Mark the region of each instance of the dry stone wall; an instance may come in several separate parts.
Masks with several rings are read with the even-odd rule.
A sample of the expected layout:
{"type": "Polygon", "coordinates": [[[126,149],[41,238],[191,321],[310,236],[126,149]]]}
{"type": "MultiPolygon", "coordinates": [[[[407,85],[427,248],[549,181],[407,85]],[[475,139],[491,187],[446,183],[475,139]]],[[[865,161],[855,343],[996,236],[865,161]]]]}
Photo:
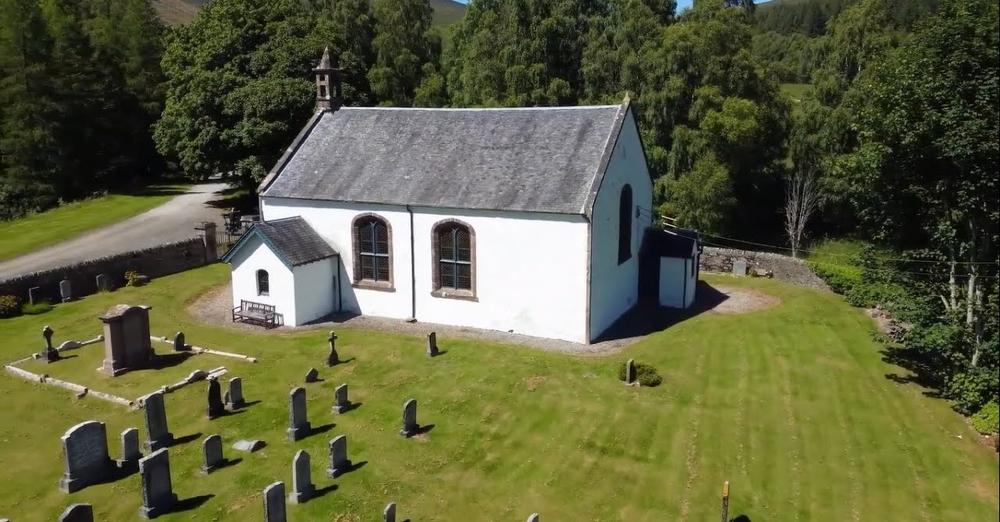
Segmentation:
{"type": "Polygon", "coordinates": [[[825,282],[814,273],[805,261],[788,256],[774,253],[712,247],[704,247],[699,260],[700,271],[711,272],[732,273],[734,264],[741,261],[745,262],[748,276],[753,274],[754,270],[770,272],[775,279],[803,286],[822,289],[829,289],[825,282]]]}

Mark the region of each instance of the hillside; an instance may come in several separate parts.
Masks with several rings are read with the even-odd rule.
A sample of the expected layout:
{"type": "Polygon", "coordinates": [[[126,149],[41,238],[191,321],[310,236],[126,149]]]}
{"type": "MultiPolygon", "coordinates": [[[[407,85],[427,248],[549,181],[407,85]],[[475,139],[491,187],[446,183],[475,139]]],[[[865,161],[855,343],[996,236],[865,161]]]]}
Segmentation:
{"type": "MultiPolygon", "coordinates": [[[[200,8],[208,0],[152,0],[153,5],[160,17],[169,25],[175,25],[185,23],[194,19],[200,8]]],[[[434,12],[434,25],[448,25],[461,19],[464,15],[467,6],[451,0],[429,0],[434,12]]]]}

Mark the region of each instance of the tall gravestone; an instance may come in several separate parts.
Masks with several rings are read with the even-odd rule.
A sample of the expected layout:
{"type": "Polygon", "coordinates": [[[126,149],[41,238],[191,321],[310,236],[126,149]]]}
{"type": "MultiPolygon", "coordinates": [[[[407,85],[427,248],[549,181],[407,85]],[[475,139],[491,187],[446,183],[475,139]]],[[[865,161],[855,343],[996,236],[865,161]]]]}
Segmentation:
{"type": "Polygon", "coordinates": [[[351,403],[348,396],[348,386],[346,383],[339,386],[335,389],[335,401],[332,410],[334,413],[339,414],[343,413],[351,409],[351,403]]]}
{"type": "Polygon", "coordinates": [[[95,276],[95,285],[98,292],[105,292],[110,291],[110,283],[108,275],[102,273],[95,276]]]}
{"type": "Polygon", "coordinates": [[[244,407],[245,403],[242,390],[242,380],[238,377],[233,377],[228,382],[228,389],[224,397],[225,407],[231,411],[244,407]]]}
{"type": "Polygon", "coordinates": [[[329,347],[329,352],[327,357],[326,364],[329,368],[330,367],[334,366],[340,362],[338,353],[336,350],[336,343],[337,337],[334,330],[330,330],[328,339],[329,347]]]}
{"type": "Polygon", "coordinates": [[[427,337],[427,354],[430,358],[439,355],[439,350],[437,344],[436,332],[430,332],[427,337]]]}
{"type": "Polygon", "coordinates": [[[149,322],[149,306],[116,305],[100,318],[103,324],[105,349],[105,356],[101,371],[109,375],[116,376],[133,369],[148,367],[153,362],[155,355],[151,344],[149,322]]]}
{"type": "Polygon", "coordinates": [[[77,503],[69,506],[63,511],[58,520],[58,522],[94,522],[93,508],[91,504],[81,503],[77,503]]]}
{"type": "Polygon", "coordinates": [[[54,333],[53,329],[47,325],[42,329],[42,335],[45,341],[45,347],[38,355],[39,358],[45,360],[47,364],[53,362],[61,358],[60,357],[59,352],[52,346],[52,337],[54,333]]]}
{"type": "Polygon", "coordinates": [[[72,284],[70,280],[64,279],[59,282],[59,288],[61,300],[63,302],[67,302],[73,299],[72,291],[72,284]]]}
{"type": "Polygon", "coordinates": [[[145,397],[144,403],[144,413],[147,431],[147,441],[144,443],[147,450],[152,451],[169,446],[173,441],[173,435],[169,432],[165,408],[164,397],[162,392],[155,392],[145,397]]]}
{"type": "Polygon", "coordinates": [[[636,368],[635,363],[633,359],[628,359],[626,363],[625,370],[625,380],[626,384],[632,385],[636,382],[637,376],[636,368]]]}
{"type": "Polygon", "coordinates": [[[33,305],[39,302],[38,294],[40,293],[41,287],[36,286],[28,288],[28,295],[29,303],[33,305]]]}
{"type": "Polygon", "coordinates": [[[292,491],[288,497],[288,501],[295,504],[304,503],[314,495],[315,491],[315,487],[311,480],[311,462],[310,455],[305,450],[298,450],[293,458],[292,469],[293,476],[292,491]]]}
{"type": "Polygon", "coordinates": [[[139,471],[141,479],[142,505],[139,510],[139,514],[144,518],[151,519],[170,511],[177,502],[177,496],[172,489],[168,450],[164,447],[139,460],[139,471]]]}
{"type": "Polygon", "coordinates": [[[215,434],[207,437],[203,440],[202,448],[203,452],[203,464],[201,468],[203,473],[208,474],[225,464],[225,459],[223,455],[223,450],[222,439],[220,435],[215,434]]]}
{"type": "Polygon", "coordinates": [[[414,399],[409,399],[404,404],[402,414],[402,427],[400,434],[406,437],[410,437],[418,433],[419,425],[417,422],[417,401],[414,399]]]}
{"type": "Polygon", "coordinates": [[[65,467],[64,474],[60,481],[59,486],[62,491],[71,493],[93,484],[99,483],[113,476],[115,465],[109,455],[105,424],[97,421],[85,421],[70,428],[61,438],[65,467]]]}
{"type": "Polygon", "coordinates": [[[133,472],[138,469],[138,461],[143,457],[140,451],[139,430],[136,428],[129,428],[120,433],[121,449],[121,458],[117,462],[119,470],[133,472]]]}
{"type": "Polygon", "coordinates": [[[290,392],[289,399],[289,427],[287,431],[288,438],[294,441],[303,438],[309,434],[311,427],[307,417],[306,390],[301,387],[296,387],[290,392]]]}
{"type": "Polygon", "coordinates": [[[329,467],[326,474],[331,478],[335,478],[351,470],[352,464],[348,457],[347,435],[341,435],[329,441],[329,467]]]}
{"type": "Polygon", "coordinates": [[[383,522],[396,522],[396,503],[390,503],[385,506],[383,513],[383,522]]]}
{"type": "Polygon", "coordinates": [[[284,483],[279,481],[271,484],[263,490],[264,514],[264,522],[287,522],[286,514],[285,493],[284,483]]]}
{"type": "Polygon", "coordinates": [[[209,419],[213,419],[225,414],[225,408],[222,399],[221,386],[217,378],[211,376],[208,380],[207,401],[207,415],[209,419]]]}
{"type": "Polygon", "coordinates": [[[318,382],[319,378],[319,374],[317,369],[311,367],[307,372],[303,380],[307,383],[313,383],[318,382]]]}

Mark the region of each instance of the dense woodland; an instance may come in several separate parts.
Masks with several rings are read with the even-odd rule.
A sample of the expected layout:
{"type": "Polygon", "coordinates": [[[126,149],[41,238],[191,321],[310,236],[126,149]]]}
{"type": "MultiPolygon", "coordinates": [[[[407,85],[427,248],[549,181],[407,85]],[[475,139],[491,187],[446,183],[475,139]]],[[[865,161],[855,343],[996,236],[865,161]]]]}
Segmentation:
{"type": "Polygon", "coordinates": [[[198,180],[219,173],[248,188],[262,178],[314,109],[311,68],[328,45],[342,70],[347,105],[444,106],[534,106],[618,103],[628,94],[640,121],[660,213],[703,233],[707,242],[739,239],[799,254],[820,237],[859,239],[873,245],[861,255],[816,267],[857,305],[886,307],[902,326],[886,351],[968,414],[997,397],[998,341],[998,82],[998,8],[995,0],[781,0],[756,7],[750,0],[701,0],[682,14],[667,0],[472,0],[462,21],[448,27],[434,26],[428,0],[213,0],[188,25],[163,27],[147,0],[0,0],[0,216],[9,218],[95,193],[143,184],[169,171],[198,180]],[[804,84],[801,97],[783,94],[783,84],[804,84]],[[844,279],[841,268],[861,266],[860,276],[844,279]]]}

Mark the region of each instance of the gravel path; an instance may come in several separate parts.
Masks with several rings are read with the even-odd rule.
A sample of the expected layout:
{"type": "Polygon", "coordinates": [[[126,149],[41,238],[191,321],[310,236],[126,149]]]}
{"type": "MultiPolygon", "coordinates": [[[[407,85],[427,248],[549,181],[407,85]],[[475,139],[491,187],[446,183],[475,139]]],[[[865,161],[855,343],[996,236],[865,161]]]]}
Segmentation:
{"type": "Polygon", "coordinates": [[[208,202],[219,197],[217,193],[228,186],[220,183],[194,185],[187,192],[172,199],[161,205],[134,217],[30,253],[0,263],[0,273],[6,277],[41,271],[66,265],[190,238],[199,234],[193,229],[199,222],[212,221],[222,225],[222,211],[208,206],[208,202]]]}

